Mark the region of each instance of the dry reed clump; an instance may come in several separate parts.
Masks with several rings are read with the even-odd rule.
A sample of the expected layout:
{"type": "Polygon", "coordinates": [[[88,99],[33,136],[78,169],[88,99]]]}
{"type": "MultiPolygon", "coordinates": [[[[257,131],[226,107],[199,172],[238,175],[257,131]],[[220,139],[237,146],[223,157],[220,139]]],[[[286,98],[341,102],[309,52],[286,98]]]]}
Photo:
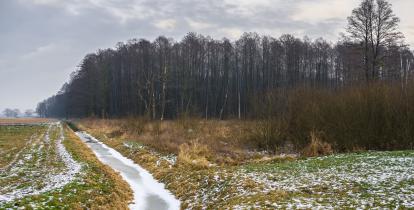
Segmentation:
{"type": "Polygon", "coordinates": [[[185,143],[180,145],[177,160],[179,164],[188,165],[192,166],[193,168],[204,169],[209,167],[212,165],[208,160],[209,155],[210,157],[211,152],[208,147],[207,145],[201,144],[197,141],[192,141],[189,143],[185,143]]]}
{"type": "Polygon", "coordinates": [[[331,145],[321,139],[322,134],[321,132],[311,131],[310,136],[310,144],[303,149],[302,153],[304,156],[311,157],[321,156],[333,154],[333,150],[331,145]]]}

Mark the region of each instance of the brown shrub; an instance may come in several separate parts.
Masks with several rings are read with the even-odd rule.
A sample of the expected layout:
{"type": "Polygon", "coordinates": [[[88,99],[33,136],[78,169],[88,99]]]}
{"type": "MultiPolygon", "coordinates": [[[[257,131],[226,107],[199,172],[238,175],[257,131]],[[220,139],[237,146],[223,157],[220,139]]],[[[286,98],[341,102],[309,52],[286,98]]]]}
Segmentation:
{"type": "Polygon", "coordinates": [[[311,157],[329,155],[333,153],[333,151],[332,147],[330,144],[323,141],[322,142],[321,136],[322,136],[321,132],[312,131],[310,134],[310,140],[311,140],[309,145],[303,149],[302,153],[304,156],[311,157]]]}
{"type": "Polygon", "coordinates": [[[277,124],[269,120],[267,125],[256,128],[259,134],[267,134],[259,136],[255,141],[270,146],[277,145],[281,142],[292,142],[298,152],[310,144],[309,134],[314,130],[323,132],[324,140],[333,146],[336,152],[346,152],[360,150],[405,150],[414,148],[414,102],[414,83],[402,88],[400,84],[383,82],[373,82],[369,84],[357,84],[333,90],[307,87],[288,90],[284,93],[274,92],[275,96],[269,97],[269,101],[257,110],[264,110],[267,114],[262,117],[265,121],[270,118],[280,122],[279,130],[277,124]],[[269,136],[279,136],[282,138],[269,138],[269,136]]]}
{"type": "Polygon", "coordinates": [[[252,146],[262,150],[271,151],[281,150],[281,147],[286,144],[286,124],[280,120],[276,119],[269,119],[257,121],[253,124],[252,129],[250,129],[247,137],[248,141],[247,143],[252,145],[252,146]]]}

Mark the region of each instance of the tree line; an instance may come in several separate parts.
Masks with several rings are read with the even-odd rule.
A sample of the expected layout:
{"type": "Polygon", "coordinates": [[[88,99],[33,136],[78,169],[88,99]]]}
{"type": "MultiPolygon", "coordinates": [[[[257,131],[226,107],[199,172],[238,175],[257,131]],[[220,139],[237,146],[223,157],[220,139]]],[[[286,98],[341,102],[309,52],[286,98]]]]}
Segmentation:
{"type": "Polygon", "coordinates": [[[153,41],[142,39],[134,39],[124,43],[118,43],[114,49],[101,50],[85,56],[76,71],[71,74],[70,81],[62,86],[61,90],[55,95],[38,104],[37,111],[43,117],[76,118],[93,116],[100,117],[148,116],[153,119],[175,118],[184,115],[195,115],[207,118],[244,118],[257,116],[254,104],[260,104],[267,92],[276,90],[287,94],[287,90],[299,87],[335,90],[363,82],[382,81],[398,82],[404,88],[413,75],[414,65],[414,57],[408,46],[403,44],[403,36],[398,30],[399,19],[392,13],[391,5],[384,0],[364,0],[348,19],[347,36],[343,36],[337,43],[333,44],[321,38],[314,40],[307,38],[300,39],[291,35],[283,35],[278,38],[251,33],[244,33],[238,40],[232,41],[225,38],[220,40],[194,33],[188,33],[180,42],[161,36],[153,41]]]}
{"type": "Polygon", "coordinates": [[[19,109],[15,109],[7,108],[5,109],[4,109],[0,115],[1,118],[1,116],[9,118],[26,117],[36,117],[36,112],[34,110],[30,109],[25,110],[23,114],[19,109]]]}

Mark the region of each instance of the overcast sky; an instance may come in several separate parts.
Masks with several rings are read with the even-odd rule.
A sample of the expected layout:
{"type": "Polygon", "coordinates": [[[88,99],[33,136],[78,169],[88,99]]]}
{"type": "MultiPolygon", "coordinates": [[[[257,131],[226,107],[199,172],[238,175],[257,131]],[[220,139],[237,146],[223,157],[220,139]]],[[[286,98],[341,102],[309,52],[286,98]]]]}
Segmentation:
{"type": "MultiPolygon", "coordinates": [[[[114,47],[117,42],[137,38],[146,38],[152,40],[161,34],[179,40],[188,32],[192,31],[220,39],[224,37],[236,39],[244,32],[257,32],[262,35],[271,35],[277,37],[285,33],[289,33],[299,37],[306,35],[313,39],[323,37],[333,42],[337,41],[338,35],[346,25],[346,18],[361,0],[0,0],[0,111],[7,107],[23,109],[34,108],[38,102],[56,93],[85,55],[98,49],[114,47]]],[[[390,0],[394,7],[394,11],[401,19],[400,29],[405,35],[408,43],[414,46],[414,0],[390,0]]]]}

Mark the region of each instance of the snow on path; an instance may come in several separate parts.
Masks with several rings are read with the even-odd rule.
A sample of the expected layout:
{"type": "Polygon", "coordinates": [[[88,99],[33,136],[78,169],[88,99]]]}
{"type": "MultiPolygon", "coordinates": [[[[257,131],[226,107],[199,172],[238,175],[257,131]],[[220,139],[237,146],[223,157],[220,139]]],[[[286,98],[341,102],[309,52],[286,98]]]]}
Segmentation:
{"type": "Polygon", "coordinates": [[[180,209],[180,203],[170,192],[165,189],[164,184],[157,182],[150,173],[129,159],[121,155],[120,153],[104,144],[95,138],[85,132],[75,132],[95,153],[99,160],[113,168],[114,170],[119,172],[125,181],[130,185],[134,195],[134,201],[129,207],[134,210],[137,209],[147,209],[151,210],[155,209],[160,210],[176,210],[180,209]]]}
{"type": "Polygon", "coordinates": [[[21,159],[19,159],[18,163],[6,173],[7,177],[14,177],[18,176],[19,172],[23,170],[26,171],[24,177],[20,177],[21,181],[26,182],[32,182],[32,184],[26,187],[20,188],[18,184],[17,186],[12,185],[8,186],[5,193],[0,195],[0,203],[5,202],[10,202],[10,201],[32,195],[36,195],[56,189],[60,188],[71,182],[75,179],[75,175],[79,173],[81,169],[81,165],[73,159],[62,143],[65,140],[63,128],[60,122],[57,123],[50,123],[47,131],[43,139],[39,139],[35,142],[30,142],[32,143],[31,147],[21,159]],[[51,151],[44,151],[43,144],[50,144],[50,137],[49,135],[52,128],[55,128],[59,129],[59,136],[55,143],[54,148],[56,151],[58,160],[64,164],[64,169],[57,173],[53,173],[53,169],[49,168],[46,164],[37,165],[33,168],[25,168],[31,165],[30,164],[34,155],[45,152],[49,153],[51,151]],[[35,185],[35,181],[39,181],[44,184],[39,190],[35,185]],[[39,173],[45,175],[38,180],[33,180],[33,177],[37,177],[39,173]],[[38,149],[34,150],[36,146],[38,149]]]}

